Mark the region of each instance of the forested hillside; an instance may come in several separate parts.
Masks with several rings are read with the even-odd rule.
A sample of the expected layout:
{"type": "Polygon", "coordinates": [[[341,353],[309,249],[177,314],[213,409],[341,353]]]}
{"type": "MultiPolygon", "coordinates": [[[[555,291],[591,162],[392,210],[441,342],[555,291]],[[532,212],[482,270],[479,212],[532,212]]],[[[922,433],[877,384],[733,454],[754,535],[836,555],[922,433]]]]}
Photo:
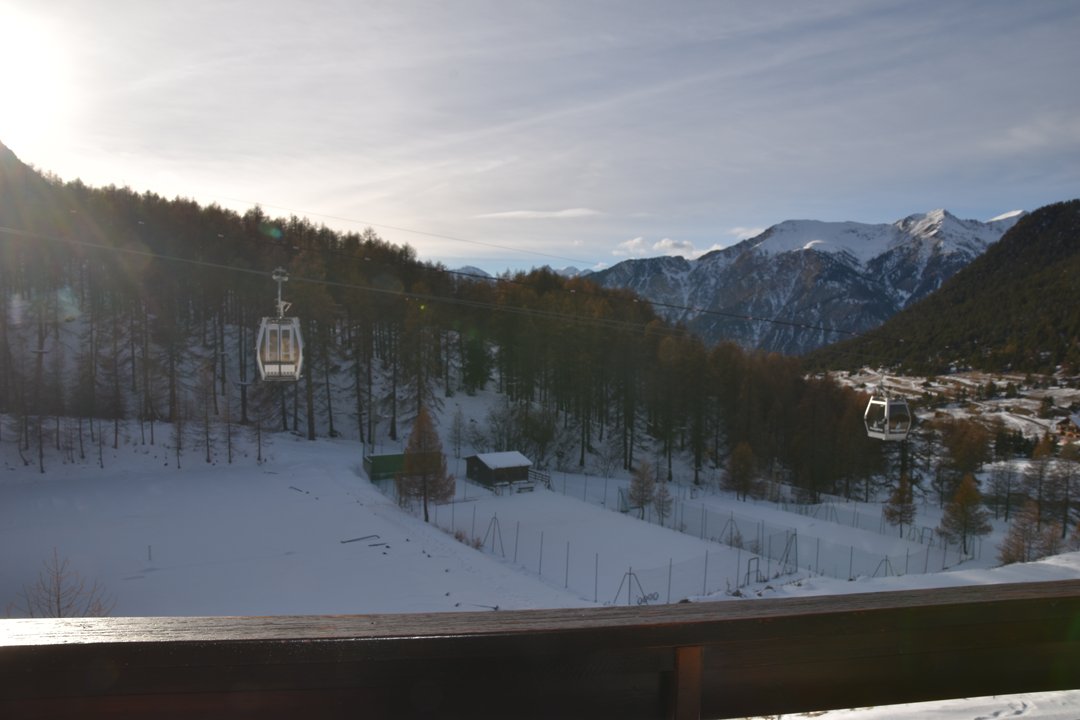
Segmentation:
{"type": "Polygon", "coordinates": [[[257,208],[240,215],[214,206],[42,177],[5,150],[0,174],[0,411],[18,419],[3,438],[30,450],[34,445],[83,446],[83,435],[108,420],[113,443],[123,423],[152,439],[155,421],[167,421],[210,443],[211,427],[236,424],[302,433],[307,437],[345,434],[366,440],[397,439],[423,403],[437,412],[451,395],[493,389],[504,396],[489,418],[452,418],[443,436],[469,430],[478,447],[522,449],[542,467],[608,464],[630,468],[641,455],[670,470],[672,456],[683,452],[696,473],[725,464],[729,448],[745,441],[761,469],[786,467],[808,490],[822,490],[878,466],[881,451],[860,430],[861,399],[829,381],[805,381],[795,360],[744,353],[731,344],[711,348],[658,317],[630,292],[603,291],[586,281],[543,271],[479,282],[418,261],[410,248],[389,245],[372,232],[340,233],[299,218],[270,218],[257,208]],[[292,274],[284,292],[303,324],[307,355],[303,379],[293,384],[259,384],[252,349],[261,316],[271,314],[276,290],[269,273],[280,264],[292,274]]]}
{"type": "Polygon", "coordinates": [[[924,300],[893,317],[882,326],[859,337],[821,349],[807,357],[807,365],[832,368],[853,367],[875,362],[894,366],[915,373],[942,373],[957,365],[997,372],[1010,371],[1049,373],[1061,365],[1068,374],[1080,372],[1080,222],[1080,199],[1046,206],[1020,219],[1004,237],[924,300]]]}

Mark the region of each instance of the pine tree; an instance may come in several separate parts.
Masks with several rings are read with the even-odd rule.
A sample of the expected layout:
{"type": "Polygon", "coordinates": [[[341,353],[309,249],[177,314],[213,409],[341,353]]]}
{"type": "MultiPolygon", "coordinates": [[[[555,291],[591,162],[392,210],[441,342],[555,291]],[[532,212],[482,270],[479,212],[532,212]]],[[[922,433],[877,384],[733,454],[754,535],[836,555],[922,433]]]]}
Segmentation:
{"type": "Polygon", "coordinates": [[[989,522],[989,512],[985,509],[973,475],[967,472],[963,477],[951,502],[947,504],[941,523],[937,529],[938,534],[950,542],[959,542],[964,553],[968,552],[968,538],[989,534],[992,528],[989,522]]]}
{"type": "Polygon", "coordinates": [[[883,510],[884,518],[890,525],[899,526],[900,537],[903,537],[903,525],[911,525],[914,521],[916,510],[913,498],[913,489],[907,474],[902,474],[897,486],[891,494],[883,510]]]}
{"type": "Polygon", "coordinates": [[[426,408],[421,406],[411,432],[404,452],[403,469],[395,479],[399,498],[402,503],[407,503],[416,497],[422,501],[425,522],[429,522],[429,502],[441,503],[449,501],[454,495],[455,481],[453,476],[447,474],[446,462],[440,439],[426,408]]]}

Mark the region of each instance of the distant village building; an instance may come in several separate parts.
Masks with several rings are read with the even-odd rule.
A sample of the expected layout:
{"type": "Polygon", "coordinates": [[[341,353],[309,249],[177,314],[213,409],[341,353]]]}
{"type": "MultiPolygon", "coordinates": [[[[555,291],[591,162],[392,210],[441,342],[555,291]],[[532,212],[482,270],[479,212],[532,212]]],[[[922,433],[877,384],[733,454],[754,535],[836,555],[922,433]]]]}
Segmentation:
{"type": "Polygon", "coordinates": [[[466,475],[469,480],[490,487],[503,483],[510,483],[528,480],[532,462],[520,452],[514,451],[478,454],[466,458],[466,475]]]}
{"type": "Polygon", "coordinates": [[[1076,439],[1080,438],[1080,413],[1075,413],[1067,417],[1060,420],[1056,423],[1056,430],[1059,436],[1065,439],[1076,439]]]}

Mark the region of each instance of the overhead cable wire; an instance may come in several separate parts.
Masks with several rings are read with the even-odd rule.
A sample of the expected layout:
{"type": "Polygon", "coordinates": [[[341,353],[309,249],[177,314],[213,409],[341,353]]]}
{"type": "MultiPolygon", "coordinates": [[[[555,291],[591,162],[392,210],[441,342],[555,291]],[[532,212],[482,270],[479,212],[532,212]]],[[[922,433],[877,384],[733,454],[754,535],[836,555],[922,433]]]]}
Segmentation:
{"type": "MultiPolygon", "coordinates": [[[[623,320],[567,314],[554,311],[526,308],[396,289],[291,275],[290,280],[300,282],[416,299],[431,302],[470,307],[553,320],[563,320],[616,329],[640,329],[643,325],[623,320]]],[[[62,238],[0,225],[0,233],[68,244],[143,257],[265,277],[271,272],[209,261],[163,254],[158,252],[71,238],[62,238]]],[[[853,337],[863,336],[862,332],[775,318],[660,302],[641,298],[652,307],[692,314],[720,317],[748,322],[758,322],[791,327],[823,333],[847,335],[853,337]]],[[[456,271],[418,262],[416,270],[467,278],[474,281],[503,282],[533,288],[532,283],[513,277],[501,277],[495,278],[456,271]]],[[[318,246],[317,252],[356,261],[369,260],[363,256],[318,246]]],[[[277,242],[247,238],[239,238],[243,241],[283,250],[290,249],[277,242]]],[[[669,324],[666,330],[672,334],[687,335],[689,331],[669,324]]],[[[581,294],[610,299],[600,286],[594,285],[600,292],[584,292],[581,294]]]]}

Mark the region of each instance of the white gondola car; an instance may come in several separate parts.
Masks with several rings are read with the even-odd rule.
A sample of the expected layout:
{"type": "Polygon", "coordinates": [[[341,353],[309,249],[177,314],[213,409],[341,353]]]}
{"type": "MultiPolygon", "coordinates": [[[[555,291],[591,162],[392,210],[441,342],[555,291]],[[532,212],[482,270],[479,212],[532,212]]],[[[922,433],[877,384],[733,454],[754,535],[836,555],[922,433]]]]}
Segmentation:
{"type": "Polygon", "coordinates": [[[284,269],[278,268],[273,273],[272,277],[278,284],[277,317],[264,317],[261,322],[257,339],[256,359],[261,379],[265,381],[284,381],[293,382],[300,379],[303,362],[303,342],[300,327],[300,320],[296,317],[284,317],[291,304],[284,301],[281,296],[281,285],[289,279],[284,269]]]}
{"type": "Polygon", "coordinates": [[[864,414],[864,420],[868,437],[886,441],[900,441],[906,438],[911,428],[912,418],[909,407],[903,398],[889,396],[883,389],[879,389],[870,399],[864,414]]]}

